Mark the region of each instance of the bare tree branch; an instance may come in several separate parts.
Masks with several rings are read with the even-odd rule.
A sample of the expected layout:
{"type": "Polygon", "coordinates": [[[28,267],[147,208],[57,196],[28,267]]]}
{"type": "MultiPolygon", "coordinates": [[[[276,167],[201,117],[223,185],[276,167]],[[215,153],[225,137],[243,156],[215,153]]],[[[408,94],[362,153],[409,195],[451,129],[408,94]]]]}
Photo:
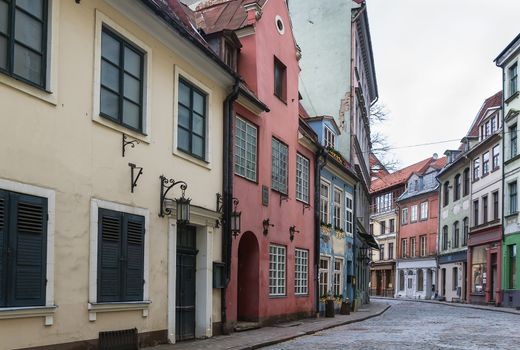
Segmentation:
{"type": "MultiPolygon", "coordinates": [[[[371,169],[372,173],[376,176],[385,169],[390,172],[397,170],[399,163],[393,156],[389,158],[390,154],[389,153],[391,147],[386,136],[380,132],[371,132],[371,147],[372,152],[378,159],[381,163],[381,165],[377,164],[371,169]]],[[[370,114],[370,124],[372,125],[385,122],[389,119],[389,113],[384,104],[377,103],[371,107],[370,114]]]]}

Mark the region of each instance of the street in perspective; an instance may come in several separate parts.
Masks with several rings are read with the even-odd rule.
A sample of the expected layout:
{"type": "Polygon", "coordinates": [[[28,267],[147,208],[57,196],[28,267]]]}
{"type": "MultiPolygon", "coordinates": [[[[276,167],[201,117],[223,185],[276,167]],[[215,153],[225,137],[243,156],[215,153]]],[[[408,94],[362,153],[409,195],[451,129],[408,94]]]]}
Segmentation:
{"type": "Polygon", "coordinates": [[[520,154],[518,134],[519,119],[520,0],[0,0],[0,335],[0,350],[56,350],[395,349],[520,349],[520,258],[520,154]]]}

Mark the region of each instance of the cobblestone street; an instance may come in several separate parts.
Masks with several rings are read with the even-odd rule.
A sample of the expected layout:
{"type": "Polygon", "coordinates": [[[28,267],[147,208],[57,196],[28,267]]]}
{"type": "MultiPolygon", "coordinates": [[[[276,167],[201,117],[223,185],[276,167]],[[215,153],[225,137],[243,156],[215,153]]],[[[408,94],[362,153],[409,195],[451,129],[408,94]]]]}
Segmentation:
{"type": "Polygon", "coordinates": [[[266,348],[271,350],[314,349],[415,349],[519,349],[520,335],[515,329],[520,325],[520,316],[511,314],[435,304],[405,301],[388,301],[393,306],[381,316],[360,323],[352,324],[331,329],[266,348]]]}

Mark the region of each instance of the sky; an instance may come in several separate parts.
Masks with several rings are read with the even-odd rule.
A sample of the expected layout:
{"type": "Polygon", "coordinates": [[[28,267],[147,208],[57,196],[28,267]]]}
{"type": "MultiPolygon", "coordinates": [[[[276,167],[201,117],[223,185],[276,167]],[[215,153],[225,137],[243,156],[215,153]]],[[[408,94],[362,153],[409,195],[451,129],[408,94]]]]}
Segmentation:
{"type": "Polygon", "coordinates": [[[492,60],[520,33],[520,0],[367,0],[369,21],[379,94],[379,102],[385,105],[389,119],[371,130],[383,132],[392,148],[385,160],[397,159],[400,168],[415,163],[436,153],[441,157],[446,149],[458,148],[459,141],[418,147],[406,147],[414,145],[449,140],[459,140],[465,135],[484,100],[502,89],[502,72],[492,60]]]}

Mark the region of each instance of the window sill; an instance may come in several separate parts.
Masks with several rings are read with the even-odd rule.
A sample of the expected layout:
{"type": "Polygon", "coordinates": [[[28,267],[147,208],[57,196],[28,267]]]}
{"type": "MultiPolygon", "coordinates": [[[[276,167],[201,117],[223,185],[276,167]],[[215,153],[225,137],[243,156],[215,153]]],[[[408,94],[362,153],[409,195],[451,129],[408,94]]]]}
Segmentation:
{"type": "Polygon", "coordinates": [[[14,307],[0,308],[0,320],[5,319],[23,318],[40,317],[45,317],[45,325],[49,326],[53,324],[53,317],[57,306],[53,305],[54,306],[44,306],[22,307],[14,307]]]}
{"type": "Polygon", "coordinates": [[[24,93],[39,99],[52,105],[55,106],[57,105],[57,99],[56,94],[43,88],[39,87],[35,87],[34,85],[26,83],[20,80],[8,75],[4,74],[0,74],[0,83],[5,84],[5,85],[24,93]]]}
{"type": "Polygon", "coordinates": [[[173,155],[183,159],[201,167],[207,170],[211,170],[212,168],[209,162],[208,161],[197,158],[185,152],[180,149],[175,148],[173,151],[173,155]]]}
{"type": "Polygon", "coordinates": [[[517,217],[518,216],[518,212],[514,212],[506,215],[504,215],[504,218],[508,219],[509,218],[517,217]]]}
{"type": "Polygon", "coordinates": [[[508,104],[517,97],[518,97],[520,92],[518,91],[515,92],[515,93],[510,96],[507,99],[506,98],[504,102],[507,104],[508,104]]]}
{"type": "Polygon", "coordinates": [[[107,118],[100,115],[95,115],[92,119],[95,123],[99,124],[108,128],[112,129],[117,132],[123,133],[132,137],[133,138],[143,142],[147,144],[151,144],[151,139],[149,134],[145,134],[126,127],[120,124],[114,122],[107,118]]]}
{"type": "Polygon", "coordinates": [[[519,159],[520,159],[520,154],[518,154],[504,161],[504,165],[508,165],[513,162],[519,159]]]}
{"type": "Polygon", "coordinates": [[[282,299],[287,298],[287,295],[269,295],[269,299],[282,299]]]}
{"type": "Polygon", "coordinates": [[[280,101],[286,105],[287,105],[287,101],[283,99],[283,98],[279,96],[275,93],[274,92],[274,96],[280,101]]]}
{"type": "Polygon", "coordinates": [[[118,302],[96,303],[88,303],[89,317],[89,321],[96,321],[96,314],[106,312],[118,312],[125,311],[142,310],[143,317],[148,317],[148,311],[151,301],[137,301],[135,302],[118,302]]]}

